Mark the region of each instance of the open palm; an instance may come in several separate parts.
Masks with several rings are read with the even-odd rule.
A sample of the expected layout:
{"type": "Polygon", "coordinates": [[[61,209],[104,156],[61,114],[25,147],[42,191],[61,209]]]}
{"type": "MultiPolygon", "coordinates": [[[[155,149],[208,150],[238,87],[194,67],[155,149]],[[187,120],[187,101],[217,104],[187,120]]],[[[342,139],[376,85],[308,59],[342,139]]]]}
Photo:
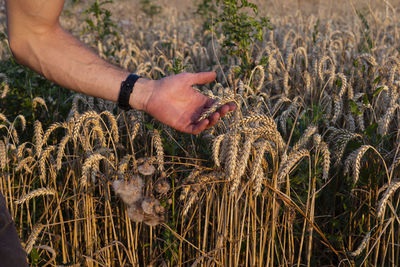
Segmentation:
{"type": "Polygon", "coordinates": [[[153,91],[144,109],[148,113],[161,122],[185,133],[197,134],[206,129],[216,124],[219,118],[225,115],[226,113],[235,109],[235,104],[231,103],[225,105],[206,119],[198,122],[199,116],[213,104],[214,100],[196,91],[192,86],[196,84],[204,84],[214,81],[216,76],[215,72],[204,72],[195,74],[189,73],[183,73],[176,75],[167,77],[163,79],[156,81],[153,91]]]}

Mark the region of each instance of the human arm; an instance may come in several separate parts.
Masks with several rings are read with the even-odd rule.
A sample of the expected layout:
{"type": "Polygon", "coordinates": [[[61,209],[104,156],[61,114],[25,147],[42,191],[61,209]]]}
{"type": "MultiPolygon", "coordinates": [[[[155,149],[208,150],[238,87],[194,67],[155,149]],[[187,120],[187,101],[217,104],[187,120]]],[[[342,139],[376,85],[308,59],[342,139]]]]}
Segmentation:
{"type": "MultiPolygon", "coordinates": [[[[65,87],[81,93],[117,102],[121,83],[129,75],[127,71],[112,65],[103,60],[97,55],[69,33],[62,29],[59,23],[59,17],[63,8],[64,0],[6,0],[9,42],[11,50],[18,62],[31,68],[47,78],[65,87]]],[[[215,79],[215,73],[199,73],[197,74],[180,74],[155,81],[142,78],[137,81],[132,92],[129,102],[133,108],[145,111],[163,123],[173,127],[179,131],[196,134],[216,123],[219,118],[235,108],[233,104],[221,107],[219,111],[213,114],[209,118],[198,123],[196,117],[205,108],[211,105],[212,100],[196,92],[191,86],[195,84],[201,84],[209,82],[215,79]]]]}

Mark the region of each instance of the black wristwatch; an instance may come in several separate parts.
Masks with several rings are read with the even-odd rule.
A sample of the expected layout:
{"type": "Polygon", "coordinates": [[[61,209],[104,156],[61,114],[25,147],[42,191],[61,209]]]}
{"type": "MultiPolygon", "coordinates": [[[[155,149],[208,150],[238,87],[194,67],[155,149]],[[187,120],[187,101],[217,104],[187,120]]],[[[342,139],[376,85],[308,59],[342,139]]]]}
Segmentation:
{"type": "Polygon", "coordinates": [[[118,105],[121,109],[126,110],[132,109],[131,108],[129,104],[129,99],[131,94],[133,90],[133,88],[136,82],[142,76],[139,76],[135,74],[130,74],[121,84],[120,90],[118,98],[118,105]]]}

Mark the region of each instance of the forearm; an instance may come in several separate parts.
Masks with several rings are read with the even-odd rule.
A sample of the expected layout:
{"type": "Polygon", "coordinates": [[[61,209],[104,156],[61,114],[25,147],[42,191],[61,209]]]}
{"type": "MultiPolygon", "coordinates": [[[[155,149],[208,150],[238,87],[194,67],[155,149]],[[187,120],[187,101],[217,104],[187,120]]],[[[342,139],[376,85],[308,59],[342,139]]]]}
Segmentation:
{"type": "MultiPolygon", "coordinates": [[[[113,101],[117,101],[121,83],[128,76],[128,72],[103,60],[95,53],[70,34],[61,28],[58,22],[58,17],[62,9],[63,0],[53,0],[49,2],[45,0],[7,0],[7,9],[8,27],[10,48],[18,62],[33,69],[47,78],[64,87],[85,94],[113,101]]],[[[151,89],[151,81],[139,78],[129,101],[131,106],[137,109],[143,109],[151,89]]]]}
{"type": "Polygon", "coordinates": [[[116,101],[118,96],[120,84],[129,75],[126,71],[116,67],[104,61],[93,52],[71,35],[59,27],[57,27],[53,30],[49,31],[45,34],[30,34],[23,39],[17,47],[12,50],[18,62],[31,68],[51,80],[65,87],[81,93],[103,98],[109,100],[116,101]]]}

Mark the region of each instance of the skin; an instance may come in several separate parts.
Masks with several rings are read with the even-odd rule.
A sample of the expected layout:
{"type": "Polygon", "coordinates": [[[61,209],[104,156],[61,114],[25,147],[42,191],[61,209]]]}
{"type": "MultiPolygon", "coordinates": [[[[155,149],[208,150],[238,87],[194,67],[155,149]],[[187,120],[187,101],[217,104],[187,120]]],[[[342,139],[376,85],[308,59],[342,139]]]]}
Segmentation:
{"type": "MultiPolygon", "coordinates": [[[[60,26],[59,17],[64,5],[64,0],[6,0],[9,43],[13,55],[19,63],[29,67],[54,82],[66,88],[85,94],[117,102],[121,83],[129,75],[127,71],[112,65],[106,62],[60,26]]],[[[196,134],[216,124],[220,118],[236,108],[232,102],[225,105],[206,119],[198,122],[201,113],[212,105],[213,100],[197,92],[192,86],[206,84],[215,80],[216,76],[215,72],[204,72],[202,73],[183,73],[167,77],[160,80],[139,79],[134,86],[129,102],[132,108],[145,111],[161,122],[185,133],[196,134]]]]}

